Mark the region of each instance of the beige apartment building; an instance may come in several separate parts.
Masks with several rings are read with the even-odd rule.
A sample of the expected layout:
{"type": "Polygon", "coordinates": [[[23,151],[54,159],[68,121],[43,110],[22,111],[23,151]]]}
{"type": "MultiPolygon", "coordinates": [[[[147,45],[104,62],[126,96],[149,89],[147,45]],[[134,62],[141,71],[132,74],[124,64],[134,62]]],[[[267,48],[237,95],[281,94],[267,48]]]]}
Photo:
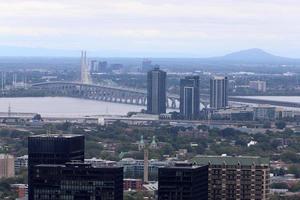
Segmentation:
{"type": "Polygon", "coordinates": [[[269,159],[257,157],[235,156],[237,157],[225,156],[198,156],[192,161],[198,165],[208,165],[208,200],[268,200],[269,198],[270,176],[269,159]]]}
{"type": "Polygon", "coordinates": [[[7,178],[15,176],[14,158],[14,156],[6,154],[0,154],[0,178],[7,178]]]}

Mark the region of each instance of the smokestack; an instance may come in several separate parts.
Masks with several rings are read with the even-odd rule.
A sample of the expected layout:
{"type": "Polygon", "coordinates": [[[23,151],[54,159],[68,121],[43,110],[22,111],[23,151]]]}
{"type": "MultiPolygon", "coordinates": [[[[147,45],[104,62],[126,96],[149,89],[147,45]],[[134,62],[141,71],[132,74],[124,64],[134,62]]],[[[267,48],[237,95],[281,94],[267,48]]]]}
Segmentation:
{"type": "Polygon", "coordinates": [[[148,158],[149,154],[148,156],[149,153],[147,148],[144,148],[144,183],[148,183],[149,179],[148,181],[149,174],[148,176],[149,173],[148,172],[149,165],[148,158]]]}

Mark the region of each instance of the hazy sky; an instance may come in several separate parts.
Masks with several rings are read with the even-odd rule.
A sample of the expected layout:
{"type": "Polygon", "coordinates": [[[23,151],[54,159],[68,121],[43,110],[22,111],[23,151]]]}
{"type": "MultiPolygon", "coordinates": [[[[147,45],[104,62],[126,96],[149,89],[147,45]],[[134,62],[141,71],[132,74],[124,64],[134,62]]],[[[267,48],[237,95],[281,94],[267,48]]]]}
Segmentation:
{"type": "Polygon", "coordinates": [[[85,49],[96,52],[101,56],[145,56],[172,57],[179,56],[186,57],[202,57],[226,54],[233,51],[255,47],[264,49],[272,53],[285,56],[300,57],[300,0],[139,0],[17,0],[0,0],[0,48],[10,46],[73,50],[85,49]]]}

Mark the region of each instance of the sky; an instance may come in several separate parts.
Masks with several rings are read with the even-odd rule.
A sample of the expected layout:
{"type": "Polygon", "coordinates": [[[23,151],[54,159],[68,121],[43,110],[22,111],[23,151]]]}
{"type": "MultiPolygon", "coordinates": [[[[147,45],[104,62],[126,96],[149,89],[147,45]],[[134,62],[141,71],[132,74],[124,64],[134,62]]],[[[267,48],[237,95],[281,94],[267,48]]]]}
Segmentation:
{"type": "Polygon", "coordinates": [[[126,57],[206,57],[222,55],[240,50],[252,48],[260,48],[277,55],[300,58],[300,0],[294,0],[79,0],[0,0],[0,55],[25,55],[37,53],[34,49],[46,52],[53,50],[66,55],[76,53],[82,49],[86,49],[90,53],[99,56],[126,57]]]}

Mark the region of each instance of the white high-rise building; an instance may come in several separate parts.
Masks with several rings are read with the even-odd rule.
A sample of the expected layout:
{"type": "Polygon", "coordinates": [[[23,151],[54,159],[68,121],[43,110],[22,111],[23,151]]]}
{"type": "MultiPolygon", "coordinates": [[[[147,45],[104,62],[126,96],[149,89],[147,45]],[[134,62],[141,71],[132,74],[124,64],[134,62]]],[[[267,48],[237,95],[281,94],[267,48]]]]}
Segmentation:
{"type": "Polygon", "coordinates": [[[210,81],[210,107],[214,109],[219,109],[226,108],[228,105],[228,78],[226,77],[213,77],[210,81]]]}

